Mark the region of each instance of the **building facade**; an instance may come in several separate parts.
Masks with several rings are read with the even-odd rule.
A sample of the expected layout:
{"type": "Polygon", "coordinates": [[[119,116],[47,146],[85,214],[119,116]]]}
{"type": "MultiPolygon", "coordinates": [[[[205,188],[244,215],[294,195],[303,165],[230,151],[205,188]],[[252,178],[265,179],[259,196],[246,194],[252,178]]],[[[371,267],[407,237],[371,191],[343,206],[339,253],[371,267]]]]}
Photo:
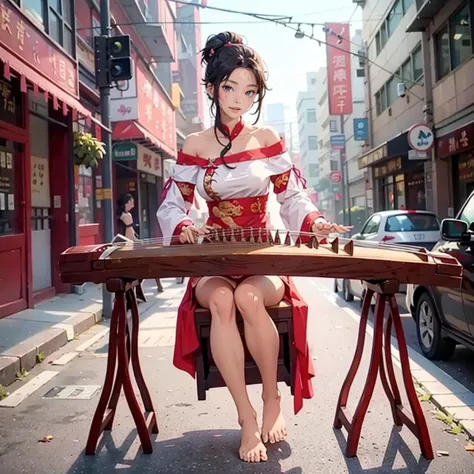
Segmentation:
{"type": "Polygon", "coordinates": [[[424,56],[426,92],[426,122],[435,129],[435,147],[432,159],[433,202],[439,217],[453,217],[460,209],[466,199],[474,190],[474,56],[473,35],[474,1],[453,0],[448,2],[438,1],[426,2],[416,1],[407,29],[409,37],[421,37],[424,56]]]}
{"type": "Polygon", "coordinates": [[[407,29],[416,12],[415,0],[367,0],[360,3],[363,8],[363,25],[364,53],[368,59],[365,63],[365,95],[366,113],[369,123],[369,139],[362,155],[359,159],[359,168],[368,172],[374,211],[400,209],[433,209],[432,163],[430,153],[419,153],[412,149],[408,139],[408,131],[415,125],[424,122],[424,99],[426,91],[425,84],[422,38],[420,33],[407,34],[407,29]]]}
{"type": "MultiPolygon", "coordinates": [[[[100,142],[102,134],[99,106],[99,94],[95,86],[93,36],[99,34],[100,14],[97,2],[90,0],[68,0],[33,2],[21,0],[0,0],[0,255],[3,268],[9,268],[8,279],[3,272],[0,278],[0,318],[23,309],[57,293],[70,291],[70,287],[61,283],[58,265],[60,253],[71,245],[95,243],[103,240],[103,223],[102,202],[106,196],[102,184],[102,165],[89,167],[74,154],[75,133],[89,133],[100,142]]],[[[155,236],[158,232],[155,215],[162,187],[163,159],[176,156],[176,134],[175,111],[179,106],[179,91],[173,84],[171,65],[176,59],[176,37],[173,23],[176,16],[176,4],[163,0],[148,2],[131,2],[124,0],[111,0],[112,34],[129,34],[133,40],[134,78],[121,87],[124,91],[113,89],[111,112],[113,124],[113,201],[123,192],[130,192],[135,198],[134,218],[141,237],[155,236]],[[147,21],[162,22],[161,26],[146,26],[147,21]]]]}
{"type": "Polygon", "coordinates": [[[297,112],[297,120],[299,148],[299,161],[304,175],[307,181],[307,185],[310,189],[310,193],[315,193],[319,177],[318,152],[317,125],[317,118],[316,111],[317,107],[316,98],[316,72],[309,72],[306,78],[307,85],[305,90],[298,93],[296,106],[297,112]]]}

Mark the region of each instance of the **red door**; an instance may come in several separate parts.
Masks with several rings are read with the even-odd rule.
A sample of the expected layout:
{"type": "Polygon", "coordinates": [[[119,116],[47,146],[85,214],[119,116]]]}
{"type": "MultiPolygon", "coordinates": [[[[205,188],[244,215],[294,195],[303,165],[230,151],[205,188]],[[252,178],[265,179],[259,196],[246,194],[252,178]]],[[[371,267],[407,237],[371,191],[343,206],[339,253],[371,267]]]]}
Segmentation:
{"type": "Polygon", "coordinates": [[[0,318],[4,317],[26,308],[28,299],[27,290],[27,268],[25,216],[25,155],[24,138],[6,130],[0,128],[0,318]]]}

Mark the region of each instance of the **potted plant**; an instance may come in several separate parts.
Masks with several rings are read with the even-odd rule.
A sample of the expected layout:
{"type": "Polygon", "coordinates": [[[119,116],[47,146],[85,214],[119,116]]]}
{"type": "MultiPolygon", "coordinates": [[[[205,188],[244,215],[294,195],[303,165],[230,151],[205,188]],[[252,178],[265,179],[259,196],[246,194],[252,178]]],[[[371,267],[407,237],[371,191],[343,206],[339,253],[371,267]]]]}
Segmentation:
{"type": "Polygon", "coordinates": [[[100,159],[102,159],[105,153],[105,145],[94,137],[90,133],[74,132],[73,137],[73,148],[76,164],[85,166],[86,168],[97,167],[100,159]]]}

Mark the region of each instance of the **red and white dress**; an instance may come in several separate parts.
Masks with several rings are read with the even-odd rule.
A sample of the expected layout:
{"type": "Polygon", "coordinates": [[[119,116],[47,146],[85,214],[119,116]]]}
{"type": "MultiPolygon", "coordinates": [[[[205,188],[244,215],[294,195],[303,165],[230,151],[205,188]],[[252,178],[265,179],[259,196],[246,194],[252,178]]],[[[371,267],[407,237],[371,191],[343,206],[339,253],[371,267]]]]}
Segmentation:
{"type": "MultiPolygon", "coordinates": [[[[281,206],[280,215],[286,227],[291,230],[299,229],[303,232],[310,232],[313,223],[318,219],[324,219],[303,190],[301,174],[292,164],[282,140],[274,145],[244,152],[226,155],[225,160],[233,169],[227,168],[220,158],[210,159],[180,153],[173,173],[165,187],[164,199],[157,213],[157,217],[164,237],[169,243],[171,236],[178,236],[184,226],[193,224],[188,215],[196,191],[206,200],[209,210],[208,224],[216,228],[228,229],[233,228],[237,230],[241,228],[263,228],[267,226],[266,205],[271,185],[281,206]]],[[[285,300],[292,305],[294,324],[294,342],[297,355],[297,363],[294,381],[294,408],[295,414],[303,407],[303,399],[313,397],[311,378],[315,376],[306,336],[308,307],[297,291],[291,278],[281,277],[285,285],[285,300]]],[[[191,278],[178,311],[176,338],[173,364],[195,377],[194,353],[199,347],[194,317],[196,302],[194,289],[199,278],[191,278]]],[[[240,279],[225,278],[236,284],[240,279]]]]}

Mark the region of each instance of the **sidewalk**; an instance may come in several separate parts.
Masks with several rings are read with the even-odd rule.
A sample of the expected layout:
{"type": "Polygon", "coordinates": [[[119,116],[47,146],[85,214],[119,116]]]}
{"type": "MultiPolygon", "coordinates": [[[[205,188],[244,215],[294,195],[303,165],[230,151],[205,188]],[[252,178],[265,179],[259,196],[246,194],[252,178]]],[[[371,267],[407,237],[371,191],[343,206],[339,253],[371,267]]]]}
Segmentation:
{"type": "MultiPolygon", "coordinates": [[[[17,376],[29,371],[39,362],[99,322],[102,318],[102,285],[85,285],[85,290],[83,294],[70,294],[60,295],[39,304],[36,308],[25,310],[0,320],[0,386],[7,386],[15,382],[17,376]]],[[[144,289],[148,302],[141,305],[154,305],[155,299],[151,297],[156,294],[156,285],[154,281],[147,281],[144,289]]]]}

